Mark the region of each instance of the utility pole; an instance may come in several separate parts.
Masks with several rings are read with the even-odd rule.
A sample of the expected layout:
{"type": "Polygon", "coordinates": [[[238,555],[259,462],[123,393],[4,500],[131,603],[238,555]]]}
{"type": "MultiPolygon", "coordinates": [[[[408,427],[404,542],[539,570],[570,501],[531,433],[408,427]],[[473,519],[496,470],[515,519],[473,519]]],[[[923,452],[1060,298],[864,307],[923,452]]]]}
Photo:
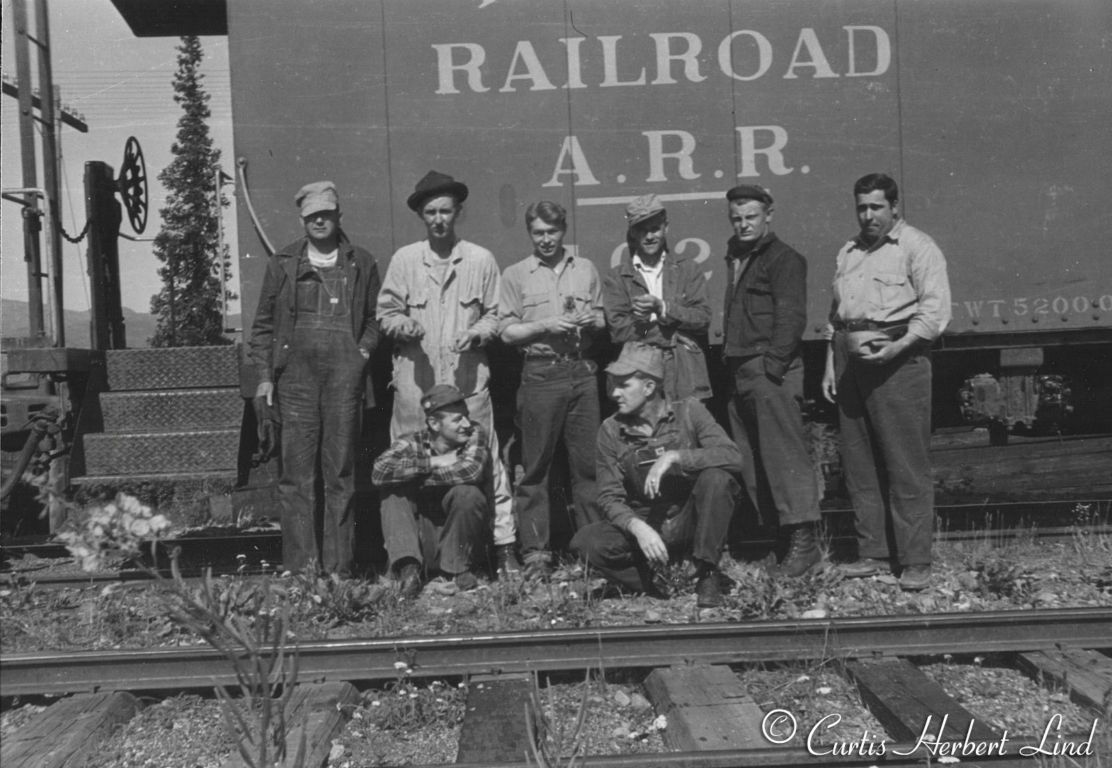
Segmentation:
{"type": "MultiPolygon", "coordinates": [[[[26,0],[12,0],[12,21],[14,29],[13,41],[15,48],[19,106],[19,122],[22,168],[22,188],[37,188],[37,168],[33,119],[31,70],[30,66],[28,42],[29,35],[26,0]]],[[[41,257],[39,235],[41,223],[37,198],[30,193],[24,196],[23,209],[24,251],[27,264],[29,318],[29,333],[32,338],[41,338],[44,333],[41,257]]]]}
{"type": "Polygon", "coordinates": [[[50,204],[45,208],[53,214],[47,217],[48,236],[47,241],[50,263],[50,277],[53,289],[53,305],[56,319],[55,346],[65,347],[64,306],[64,288],[61,241],[60,190],[58,175],[57,131],[59,127],[55,117],[55,93],[53,81],[47,0],[35,0],[36,14],[36,36],[33,40],[39,47],[39,85],[41,97],[41,119],[43,127],[43,166],[44,188],[50,204]]]}

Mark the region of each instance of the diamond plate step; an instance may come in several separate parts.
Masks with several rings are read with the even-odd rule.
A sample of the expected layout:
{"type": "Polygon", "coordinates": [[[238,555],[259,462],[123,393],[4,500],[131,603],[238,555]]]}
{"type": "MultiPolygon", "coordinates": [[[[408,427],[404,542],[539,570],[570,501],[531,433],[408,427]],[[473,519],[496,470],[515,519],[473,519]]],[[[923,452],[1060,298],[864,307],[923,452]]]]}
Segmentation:
{"type": "Polygon", "coordinates": [[[187,472],[203,472],[236,469],[240,429],[236,428],[170,432],[154,432],[123,434],[98,433],[84,435],[86,475],[118,475],[148,473],[187,472]]]}
{"type": "Polygon", "coordinates": [[[124,391],[234,387],[239,385],[239,348],[236,344],[225,346],[157,348],[114,350],[106,351],[106,360],[109,390],[124,391]]]}
{"type": "Polygon", "coordinates": [[[143,392],[106,392],[99,395],[104,422],[104,431],[108,433],[171,431],[184,431],[192,429],[214,429],[238,427],[242,420],[244,403],[237,388],[218,389],[158,390],[143,392]]]}

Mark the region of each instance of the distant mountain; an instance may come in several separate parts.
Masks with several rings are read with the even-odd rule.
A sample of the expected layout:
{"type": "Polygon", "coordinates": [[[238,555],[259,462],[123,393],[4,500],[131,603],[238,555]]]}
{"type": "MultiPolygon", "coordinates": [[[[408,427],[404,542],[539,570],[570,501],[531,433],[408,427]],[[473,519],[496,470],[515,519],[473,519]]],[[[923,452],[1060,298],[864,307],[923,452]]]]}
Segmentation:
{"type": "MultiPolygon", "coordinates": [[[[147,347],[157,328],[156,319],[148,313],[139,313],[124,306],[123,311],[127,344],[129,348],[147,347]]],[[[27,302],[4,298],[2,302],[2,318],[0,318],[0,337],[19,337],[28,335],[30,326],[27,302]]],[[[75,348],[88,348],[90,344],[90,311],[66,310],[64,314],[66,345],[75,348]]],[[[239,314],[228,317],[228,325],[237,329],[242,324],[239,314]]],[[[49,310],[47,310],[46,322],[48,329],[50,323],[49,310]]]]}

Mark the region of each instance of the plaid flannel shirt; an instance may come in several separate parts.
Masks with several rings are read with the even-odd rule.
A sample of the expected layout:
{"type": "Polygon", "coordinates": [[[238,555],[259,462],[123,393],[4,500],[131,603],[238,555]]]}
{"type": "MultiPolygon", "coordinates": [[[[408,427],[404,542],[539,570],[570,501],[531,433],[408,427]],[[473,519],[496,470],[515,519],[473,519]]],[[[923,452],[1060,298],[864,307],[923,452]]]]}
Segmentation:
{"type": "Polygon", "coordinates": [[[466,444],[455,451],[458,460],[449,466],[432,468],[430,458],[435,455],[427,431],[406,434],[395,440],[391,446],[374,461],[372,481],[376,486],[385,487],[414,483],[421,487],[451,486],[464,484],[484,485],[490,476],[490,458],[489,437],[479,424],[473,424],[474,431],[466,444]]]}

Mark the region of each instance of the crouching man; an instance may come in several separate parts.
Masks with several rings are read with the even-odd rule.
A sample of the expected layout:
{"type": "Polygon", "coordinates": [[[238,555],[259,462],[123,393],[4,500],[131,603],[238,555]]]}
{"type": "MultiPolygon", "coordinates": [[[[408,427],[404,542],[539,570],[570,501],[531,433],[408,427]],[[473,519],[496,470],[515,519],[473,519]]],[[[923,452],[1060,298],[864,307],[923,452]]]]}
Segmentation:
{"type": "Polygon", "coordinates": [[[741,490],[737,477],[742,470],[742,457],[736,445],[697,399],[671,401],[662,392],[664,369],[660,349],[635,342],[627,343],[618,359],[607,368],[608,385],[619,411],[604,421],[599,430],[597,446],[598,503],[608,519],[579,529],[570,545],[612,583],[631,592],[655,592],[651,568],[664,566],[671,560],[690,555],[696,568],[698,607],[716,607],[723,603],[718,576],[718,565],[734,506],[741,490]]]}
{"type": "Polygon", "coordinates": [[[436,385],[423,394],[420,402],[425,415],[426,430],[400,436],[374,463],[372,480],[382,490],[381,520],[389,562],[399,577],[401,594],[409,599],[417,596],[422,588],[422,574],[436,569],[452,579],[461,590],[471,590],[479,584],[470,568],[485,553],[493,495],[489,438],[481,426],[470,421],[465,396],[453,385],[436,385]]]}

